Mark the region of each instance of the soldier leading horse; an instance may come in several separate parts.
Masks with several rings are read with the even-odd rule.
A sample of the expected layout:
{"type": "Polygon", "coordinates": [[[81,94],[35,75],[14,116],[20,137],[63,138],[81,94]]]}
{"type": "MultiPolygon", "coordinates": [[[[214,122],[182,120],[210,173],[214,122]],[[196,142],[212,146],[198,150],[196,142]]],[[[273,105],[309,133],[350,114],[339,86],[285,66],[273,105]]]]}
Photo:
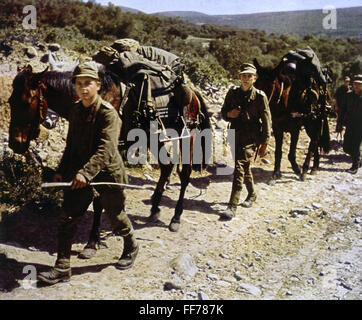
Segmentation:
{"type": "MultiPolygon", "coordinates": [[[[71,72],[44,71],[39,73],[33,73],[31,66],[27,66],[17,74],[13,82],[13,91],[9,100],[11,108],[11,119],[9,131],[9,146],[17,153],[22,154],[26,152],[32,139],[36,139],[39,133],[39,127],[46,115],[49,106],[62,117],[67,118],[69,109],[77,99],[74,89],[70,80],[71,72]]],[[[118,110],[120,114],[124,113],[131,117],[135,118],[135,110],[140,117],[139,111],[140,85],[131,86],[127,100],[123,100],[121,92],[125,91],[125,86],[118,75],[103,68],[100,72],[100,76],[102,85],[100,93],[103,99],[109,102],[118,110]],[[123,107],[122,101],[127,101],[123,107]],[[123,110],[118,109],[122,106],[123,110]]],[[[165,118],[164,122],[176,129],[180,134],[185,122],[189,125],[201,129],[210,127],[207,108],[200,94],[192,90],[188,89],[185,94],[174,94],[174,99],[182,98],[182,101],[175,101],[179,108],[187,110],[188,116],[184,123],[178,114],[173,117],[165,118]]],[[[189,182],[192,169],[192,163],[182,163],[182,169],[180,173],[181,187],[180,195],[175,209],[175,213],[169,225],[170,231],[177,231],[180,224],[180,218],[183,211],[183,200],[186,188],[189,182]]],[[[159,206],[165,185],[171,174],[174,163],[166,164],[160,163],[161,174],[152,198],[152,204],[150,220],[155,221],[159,215],[159,206]]],[[[102,208],[97,198],[94,202],[94,210],[95,216],[89,241],[86,248],[95,249],[99,239],[99,227],[102,208]]],[[[132,127],[129,120],[122,116],[123,122],[128,124],[122,126],[121,137],[125,138],[132,127]]],[[[141,109],[142,124],[147,122],[150,113],[145,109],[141,109]]],[[[181,89],[177,86],[172,90],[175,92],[181,89]]],[[[149,131],[149,127],[143,129],[149,131]]],[[[197,153],[203,150],[196,150],[197,153]]]]}

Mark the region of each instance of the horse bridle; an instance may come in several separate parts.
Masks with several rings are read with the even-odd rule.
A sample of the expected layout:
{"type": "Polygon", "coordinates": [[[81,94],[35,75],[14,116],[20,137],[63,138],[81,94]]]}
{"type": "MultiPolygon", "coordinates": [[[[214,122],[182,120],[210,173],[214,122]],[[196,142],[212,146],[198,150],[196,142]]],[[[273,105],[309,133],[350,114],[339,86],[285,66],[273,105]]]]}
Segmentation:
{"type": "Polygon", "coordinates": [[[39,111],[39,115],[40,123],[44,121],[48,112],[48,105],[44,97],[44,95],[43,90],[46,88],[43,82],[40,82],[38,89],[39,95],[38,103],[39,111]]]}
{"type": "Polygon", "coordinates": [[[39,126],[46,118],[48,111],[48,105],[44,96],[45,85],[41,80],[35,90],[36,93],[31,97],[30,107],[36,97],[38,101],[36,107],[37,112],[39,115],[39,119],[36,127],[34,124],[32,135],[36,136],[36,133],[39,128],[39,126]]]}

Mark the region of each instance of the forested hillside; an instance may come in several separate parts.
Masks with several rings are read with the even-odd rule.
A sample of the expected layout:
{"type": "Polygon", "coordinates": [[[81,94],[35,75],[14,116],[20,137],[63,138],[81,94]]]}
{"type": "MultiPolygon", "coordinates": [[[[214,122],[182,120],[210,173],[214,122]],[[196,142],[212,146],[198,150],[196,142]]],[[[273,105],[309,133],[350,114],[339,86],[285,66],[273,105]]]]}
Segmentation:
{"type": "Polygon", "coordinates": [[[324,13],[322,8],[318,10],[305,10],[297,11],[275,12],[246,14],[220,15],[208,15],[198,12],[175,11],[155,13],[158,15],[173,17],[179,17],[184,20],[197,24],[206,24],[225,25],[245,29],[245,28],[261,30],[265,31],[269,34],[274,33],[278,35],[285,34],[296,34],[303,37],[308,34],[319,36],[327,36],[333,38],[362,38],[362,5],[361,7],[343,8],[336,9],[336,25],[332,28],[324,28],[323,23],[328,21],[331,11],[327,10],[324,13]]]}
{"type": "Polygon", "coordinates": [[[310,46],[315,50],[323,65],[329,65],[333,72],[334,87],[340,84],[342,77],[346,74],[351,75],[361,71],[362,61],[362,40],[349,38],[333,39],[311,35],[300,36],[287,34],[278,35],[259,30],[239,29],[234,27],[220,26],[205,24],[200,26],[174,18],[157,16],[140,13],[122,12],[121,8],[113,5],[101,6],[92,1],[84,2],[73,0],[2,0],[0,4],[0,38],[8,41],[25,39],[42,40],[49,42],[57,42],[66,47],[82,53],[93,54],[103,45],[108,45],[118,38],[134,38],[144,45],[156,46],[172,52],[182,57],[187,66],[187,72],[193,81],[200,84],[207,83],[218,83],[235,78],[237,70],[241,63],[256,58],[264,65],[276,65],[284,54],[290,50],[310,46]],[[22,26],[22,22],[25,16],[23,12],[24,5],[33,4],[37,10],[37,28],[33,30],[25,30],[22,26]]]}

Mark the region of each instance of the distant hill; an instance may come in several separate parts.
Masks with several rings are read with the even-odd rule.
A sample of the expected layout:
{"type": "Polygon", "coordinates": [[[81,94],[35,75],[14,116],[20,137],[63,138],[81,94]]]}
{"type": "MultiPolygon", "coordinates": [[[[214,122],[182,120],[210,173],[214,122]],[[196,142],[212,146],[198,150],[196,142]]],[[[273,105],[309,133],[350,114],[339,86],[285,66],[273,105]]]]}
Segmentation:
{"type": "Polygon", "coordinates": [[[142,12],[142,11],[135,9],[127,7],[121,6],[119,6],[121,9],[123,13],[129,13],[127,12],[132,13],[137,13],[142,12]]]}
{"type": "Polygon", "coordinates": [[[259,13],[253,14],[221,15],[209,15],[199,12],[177,11],[162,12],[154,13],[154,15],[159,15],[173,17],[179,17],[183,20],[191,22],[198,25],[206,24],[223,25],[246,29],[256,29],[266,31],[268,34],[273,33],[277,35],[286,34],[295,34],[302,36],[309,34],[317,36],[325,35],[332,38],[362,38],[362,6],[357,7],[337,9],[337,29],[323,29],[323,21],[327,15],[321,10],[290,11],[286,12],[259,13]]]}
{"type": "Polygon", "coordinates": [[[208,17],[214,17],[200,12],[192,11],[166,11],[164,12],[152,13],[155,15],[160,15],[170,17],[180,17],[184,19],[190,18],[193,19],[197,19],[201,17],[207,18],[208,17]]]}

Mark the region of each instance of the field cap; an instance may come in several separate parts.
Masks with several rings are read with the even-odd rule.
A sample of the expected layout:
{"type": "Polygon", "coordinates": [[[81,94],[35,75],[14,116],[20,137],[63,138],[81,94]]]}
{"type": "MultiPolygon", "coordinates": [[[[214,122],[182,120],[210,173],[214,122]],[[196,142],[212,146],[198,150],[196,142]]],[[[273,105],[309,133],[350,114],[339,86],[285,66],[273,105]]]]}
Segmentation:
{"type": "Polygon", "coordinates": [[[88,61],[78,65],[75,69],[72,76],[72,81],[74,82],[76,77],[89,77],[94,79],[99,80],[98,69],[96,64],[92,61],[88,61]]]}
{"type": "Polygon", "coordinates": [[[362,74],[359,74],[354,76],[354,81],[352,82],[362,83],[362,74]]]}
{"type": "Polygon", "coordinates": [[[350,81],[350,77],[346,76],[344,77],[344,81],[350,81]]]}
{"type": "Polygon", "coordinates": [[[243,63],[240,69],[239,74],[242,74],[247,73],[256,74],[257,72],[257,71],[254,65],[249,63],[243,63]]]}

